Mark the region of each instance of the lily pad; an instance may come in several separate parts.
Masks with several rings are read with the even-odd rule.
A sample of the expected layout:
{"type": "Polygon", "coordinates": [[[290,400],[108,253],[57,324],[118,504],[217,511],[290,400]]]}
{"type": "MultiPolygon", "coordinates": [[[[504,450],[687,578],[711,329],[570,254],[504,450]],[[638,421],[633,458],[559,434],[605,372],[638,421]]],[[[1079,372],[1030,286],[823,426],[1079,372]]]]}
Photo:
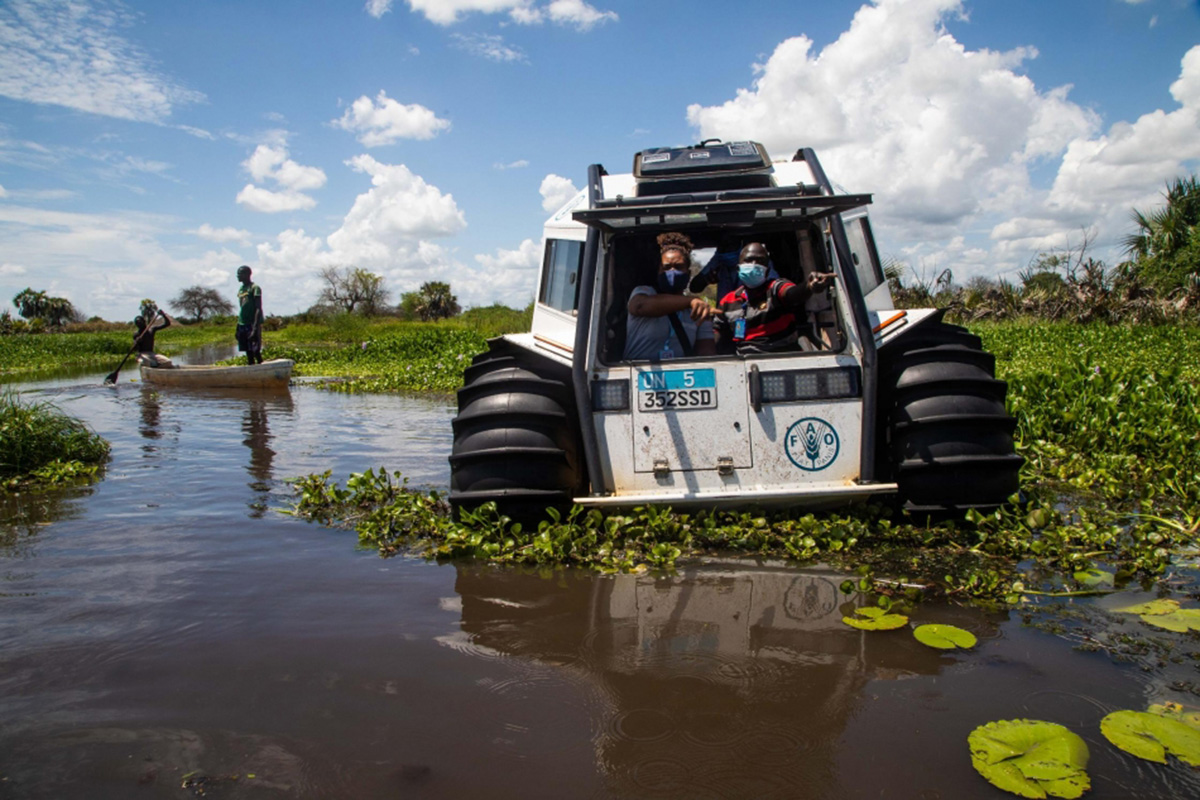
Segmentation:
{"type": "Polygon", "coordinates": [[[1159,599],[1153,601],[1117,609],[1113,611],[1117,613],[1126,613],[1146,616],[1163,615],[1173,613],[1179,609],[1179,602],[1172,599],[1159,599]]]}
{"type": "Polygon", "coordinates": [[[1188,709],[1178,703],[1169,701],[1164,703],[1149,706],[1148,713],[1173,719],[1200,730],[1200,711],[1188,709]]]}
{"type": "Polygon", "coordinates": [[[1085,570],[1081,570],[1074,573],[1074,579],[1080,584],[1086,587],[1093,588],[1100,586],[1112,586],[1115,581],[1115,577],[1113,573],[1093,568],[1085,570]]]}
{"type": "Polygon", "coordinates": [[[1176,632],[1184,633],[1190,630],[1200,630],[1200,609],[1181,609],[1168,614],[1156,615],[1142,615],[1140,619],[1148,624],[1176,632]]]}
{"type": "Polygon", "coordinates": [[[862,607],[855,610],[856,617],[843,617],[842,622],[850,626],[862,630],[891,630],[900,628],[908,624],[908,617],[900,614],[888,613],[877,607],[862,607]]]}
{"type": "Polygon", "coordinates": [[[977,638],[970,632],[954,626],[939,624],[925,624],[917,627],[913,630],[914,637],[920,642],[930,647],[947,650],[957,648],[968,649],[977,645],[977,638]]]}
{"type": "Polygon", "coordinates": [[[1192,630],[1200,631],[1200,609],[1181,609],[1178,601],[1171,599],[1161,599],[1145,603],[1114,610],[1118,613],[1137,614],[1144,623],[1175,632],[1183,633],[1192,630]]]}
{"type": "Polygon", "coordinates": [[[999,788],[1026,798],[1077,798],[1090,788],[1090,779],[1086,773],[1089,751],[1083,739],[1062,725],[1043,721],[1019,719],[992,722],[975,729],[968,737],[973,766],[986,779],[999,788]]]}
{"type": "Polygon", "coordinates": [[[1113,744],[1122,750],[1140,758],[1166,764],[1166,755],[1171,754],[1190,766],[1200,766],[1200,731],[1178,720],[1147,712],[1129,711],[1117,711],[1106,716],[1101,722],[1101,732],[1113,744]]]}

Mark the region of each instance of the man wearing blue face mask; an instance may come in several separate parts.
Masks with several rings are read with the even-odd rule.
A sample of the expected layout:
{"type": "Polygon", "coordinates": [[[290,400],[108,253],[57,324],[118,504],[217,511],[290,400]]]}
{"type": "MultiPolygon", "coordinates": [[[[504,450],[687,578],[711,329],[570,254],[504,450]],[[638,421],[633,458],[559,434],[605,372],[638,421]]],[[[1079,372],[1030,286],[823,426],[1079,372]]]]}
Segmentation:
{"type": "Polygon", "coordinates": [[[690,272],[692,242],[684,233],[671,232],[658,235],[657,242],[660,248],[660,265],[655,286],[641,285],[634,288],[627,305],[627,336],[624,356],[626,360],[648,359],[663,360],[685,357],[713,355],[715,350],[711,317],[715,311],[702,297],[685,297],[684,292],[690,272]]]}
{"type": "MultiPolygon", "coordinates": [[[[715,251],[708,261],[689,283],[689,291],[694,294],[699,294],[708,286],[715,282],[717,286],[716,299],[720,300],[727,294],[741,285],[738,274],[738,266],[740,259],[740,249],[735,237],[723,234],[715,251]]],[[[772,263],[767,263],[767,279],[775,279],[779,277],[772,263]]]]}
{"type": "Polygon", "coordinates": [[[781,278],[768,279],[769,253],[761,243],[749,243],[739,253],[738,275],[742,285],[725,295],[718,305],[715,332],[723,351],[736,350],[740,354],[773,352],[798,349],[800,332],[796,317],[803,314],[805,304],[809,297],[826,289],[835,276],[831,273],[811,273],[803,287],[781,278]]]}

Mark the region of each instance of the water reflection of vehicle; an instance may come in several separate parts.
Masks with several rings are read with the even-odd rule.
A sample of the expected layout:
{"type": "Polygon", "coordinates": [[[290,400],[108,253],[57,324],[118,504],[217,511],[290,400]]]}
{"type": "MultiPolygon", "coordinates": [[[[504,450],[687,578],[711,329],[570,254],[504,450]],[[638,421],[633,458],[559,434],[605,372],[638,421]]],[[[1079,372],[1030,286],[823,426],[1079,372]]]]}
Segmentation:
{"type": "MultiPolygon", "coordinates": [[[[861,689],[872,680],[936,673],[955,658],[921,645],[905,632],[863,634],[840,621],[851,607],[837,588],[845,576],[829,571],[735,564],[712,564],[691,568],[674,577],[622,575],[606,580],[576,579],[567,573],[549,581],[531,575],[459,566],[456,587],[462,599],[462,627],[475,647],[581,671],[605,698],[602,720],[593,720],[598,765],[616,796],[740,797],[761,796],[830,796],[840,788],[834,762],[842,730],[864,700],[861,689]]],[[[941,619],[982,633],[987,624],[978,612],[940,608],[941,619]]]]}

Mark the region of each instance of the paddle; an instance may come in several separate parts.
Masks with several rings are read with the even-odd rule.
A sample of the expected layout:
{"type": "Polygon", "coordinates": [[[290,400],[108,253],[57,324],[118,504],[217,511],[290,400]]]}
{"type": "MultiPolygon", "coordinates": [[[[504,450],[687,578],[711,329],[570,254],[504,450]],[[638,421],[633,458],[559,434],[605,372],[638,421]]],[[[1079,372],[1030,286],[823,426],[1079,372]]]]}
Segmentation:
{"type": "Polygon", "coordinates": [[[162,312],[160,310],[148,321],[142,331],[135,337],[133,345],[114,371],[104,378],[104,384],[109,385],[115,384],[118,378],[118,374],[130,356],[134,353],[141,338],[147,331],[151,329],[152,324],[162,312]]]}

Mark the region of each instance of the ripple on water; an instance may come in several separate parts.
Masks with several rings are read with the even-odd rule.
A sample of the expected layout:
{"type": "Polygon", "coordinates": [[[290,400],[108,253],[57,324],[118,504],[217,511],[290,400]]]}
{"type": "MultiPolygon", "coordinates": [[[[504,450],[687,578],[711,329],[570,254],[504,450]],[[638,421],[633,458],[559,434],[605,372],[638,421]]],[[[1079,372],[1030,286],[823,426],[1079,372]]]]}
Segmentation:
{"type": "Polygon", "coordinates": [[[810,743],[795,728],[782,726],[764,727],[760,724],[756,723],[753,729],[738,739],[735,746],[736,757],[748,764],[776,767],[792,764],[804,758],[810,749],[810,743]]]}
{"type": "Polygon", "coordinates": [[[661,710],[653,708],[636,708],[618,714],[610,721],[609,728],[614,736],[631,741],[644,743],[661,740],[671,736],[677,732],[678,724],[674,718],[661,710]]]}
{"type": "Polygon", "coordinates": [[[642,761],[633,765],[629,772],[630,780],[643,796],[656,797],[694,797],[692,783],[694,779],[688,764],[678,760],[662,758],[655,758],[642,761]]]}

